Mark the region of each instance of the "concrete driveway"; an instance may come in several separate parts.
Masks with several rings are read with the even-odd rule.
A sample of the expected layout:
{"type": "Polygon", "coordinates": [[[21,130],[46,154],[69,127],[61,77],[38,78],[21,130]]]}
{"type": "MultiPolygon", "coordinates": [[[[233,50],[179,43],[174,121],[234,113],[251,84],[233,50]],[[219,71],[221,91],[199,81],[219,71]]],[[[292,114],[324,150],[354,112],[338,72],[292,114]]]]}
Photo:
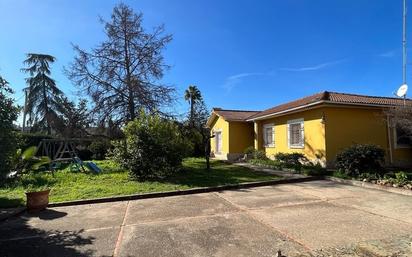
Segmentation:
{"type": "Polygon", "coordinates": [[[283,256],[366,256],[371,253],[395,256],[412,256],[412,197],[378,191],[324,181],[311,182],[202,194],[132,201],[54,208],[35,215],[28,214],[0,223],[0,256],[140,256],[144,257],[159,256],[191,257],[196,256],[277,256],[277,251],[281,249],[283,256]]]}

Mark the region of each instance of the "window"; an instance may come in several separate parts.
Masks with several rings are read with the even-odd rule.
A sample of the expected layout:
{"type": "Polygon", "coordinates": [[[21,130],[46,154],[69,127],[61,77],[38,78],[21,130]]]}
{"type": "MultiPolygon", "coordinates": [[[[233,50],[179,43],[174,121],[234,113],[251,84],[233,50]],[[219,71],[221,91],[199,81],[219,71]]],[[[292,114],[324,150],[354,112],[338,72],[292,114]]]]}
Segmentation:
{"type": "Polygon", "coordinates": [[[222,150],[222,132],[220,131],[216,131],[214,132],[215,136],[215,150],[216,154],[221,154],[222,150]]]}
{"type": "Polygon", "coordinates": [[[288,129],[287,127],[288,133],[288,144],[289,148],[304,148],[304,121],[303,119],[299,119],[297,120],[292,120],[288,121],[288,129]]]}
{"type": "Polygon", "coordinates": [[[264,140],[265,147],[273,147],[275,146],[274,133],[274,124],[267,124],[263,126],[263,130],[264,140]]]}
{"type": "Polygon", "coordinates": [[[412,135],[410,134],[406,130],[399,126],[396,126],[395,132],[395,136],[396,148],[408,148],[412,147],[412,135]]]}

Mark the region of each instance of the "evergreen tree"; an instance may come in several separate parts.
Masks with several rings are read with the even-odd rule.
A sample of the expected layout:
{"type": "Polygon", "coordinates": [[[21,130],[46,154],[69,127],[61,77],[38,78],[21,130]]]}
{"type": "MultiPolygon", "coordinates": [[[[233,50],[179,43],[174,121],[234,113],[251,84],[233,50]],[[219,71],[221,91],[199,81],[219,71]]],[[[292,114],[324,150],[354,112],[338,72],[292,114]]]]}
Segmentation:
{"type": "Polygon", "coordinates": [[[46,130],[49,136],[52,132],[53,124],[59,118],[58,111],[61,107],[59,99],[63,93],[57,86],[55,81],[49,76],[51,75],[50,64],[55,61],[55,57],[45,54],[41,54],[29,53],[24,63],[27,67],[22,69],[22,71],[29,74],[29,77],[25,79],[28,86],[27,110],[26,110],[29,115],[29,124],[40,130],[46,130]]]}

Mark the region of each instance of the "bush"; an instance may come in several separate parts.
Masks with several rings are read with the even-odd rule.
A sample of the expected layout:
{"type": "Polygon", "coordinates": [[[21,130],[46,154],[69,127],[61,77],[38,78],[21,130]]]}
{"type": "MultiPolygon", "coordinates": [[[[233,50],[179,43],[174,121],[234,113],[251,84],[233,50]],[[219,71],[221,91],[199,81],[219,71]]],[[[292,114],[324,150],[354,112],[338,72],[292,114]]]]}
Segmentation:
{"type": "Polygon", "coordinates": [[[255,148],[252,146],[247,147],[244,151],[244,155],[245,154],[249,156],[252,156],[255,151],[255,148]]]}
{"type": "Polygon", "coordinates": [[[77,154],[80,159],[84,161],[88,160],[92,160],[94,155],[93,152],[88,149],[88,147],[81,146],[77,146],[76,149],[77,154]]]}
{"type": "Polygon", "coordinates": [[[280,162],[287,168],[292,168],[296,170],[296,171],[300,171],[302,167],[302,164],[307,163],[308,161],[304,154],[300,153],[277,153],[275,156],[275,160],[279,161],[280,162]]]}
{"type": "Polygon", "coordinates": [[[358,176],[362,173],[369,172],[375,172],[382,173],[382,164],[384,163],[384,159],[385,153],[383,149],[377,146],[373,145],[368,145],[356,144],[344,150],[336,156],[336,167],[347,175],[354,177],[358,176]]]}
{"type": "Polygon", "coordinates": [[[21,149],[26,149],[30,147],[35,146],[37,147],[42,140],[45,139],[52,139],[52,137],[44,134],[38,133],[23,133],[19,132],[18,135],[18,148],[21,149]]]}
{"type": "Polygon", "coordinates": [[[256,150],[255,152],[254,150],[253,157],[255,159],[262,160],[266,160],[268,159],[265,152],[261,150],[256,150]]]}
{"type": "Polygon", "coordinates": [[[264,167],[278,170],[282,170],[282,164],[278,161],[267,158],[268,159],[253,159],[249,160],[249,163],[259,166],[263,166],[264,167]]]}
{"type": "Polygon", "coordinates": [[[304,165],[303,166],[303,172],[305,175],[312,176],[324,176],[331,175],[331,172],[329,171],[325,168],[319,163],[314,164],[312,163],[304,165]]]}
{"type": "Polygon", "coordinates": [[[197,128],[192,128],[189,126],[182,126],[180,129],[183,136],[191,143],[192,147],[191,146],[192,151],[188,154],[192,157],[204,157],[205,155],[205,144],[204,139],[202,135],[202,132],[197,128]]]}
{"type": "Polygon", "coordinates": [[[11,96],[13,92],[9,86],[7,81],[0,76],[0,182],[2,181],[2,177],[4,177],[9,173],[12,166],[12,159],[16,152],[16,133],[14,130],[13,122],[17,119],[19,108],[15,105],[11,96]]]}
{"type": "Polygon", "coordinates": [[[103,138],[102,139],[98,139],[93,141],[92,142],[88,147],[87,149],[92,153],[92,158],[96,159],[97,160],[104,160],[108,151],[109,151],[112,146],[110,140],[103,138]]]}
{"type": "Polygon", "coordinates": [[[408,183],[409,182],[407,173],[400,171],[402,172],[399,172],[395,173],[395,180],[396,184],[403,186],[404,185],[408,183]]]}
{"type": "Polygon", "coordinates": [[[138,118],[128,123],[124,130],[126,140],[115,143],[115,147],[112,153],[114,159],[120,163],[125,168],[129,169],[131,177],[139,180],[148,179],[163,178],[180,170],[183,158],[191,151],[190,144],[182,135],[177,125],[172,121],[163,119],[157,115],[148,115],[143,112],[141,112],[138,118]]]}
{"type": "Polygon", "coordinates": [[[248,157],[248,158],[252,159],[263,160],[268,160],[268,159],[265,152],[261,150],[255,150],[253,146],[252,146],[245,148],[244,152],[248,157]]]}

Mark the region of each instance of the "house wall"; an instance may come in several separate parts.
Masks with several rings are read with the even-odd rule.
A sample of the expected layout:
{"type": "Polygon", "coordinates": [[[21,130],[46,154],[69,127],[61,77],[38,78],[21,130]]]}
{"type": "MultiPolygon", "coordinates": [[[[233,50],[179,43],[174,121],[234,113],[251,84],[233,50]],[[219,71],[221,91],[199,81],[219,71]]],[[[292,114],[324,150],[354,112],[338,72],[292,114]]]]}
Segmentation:
{"type": "Polygon", "coordinates": [[[211,153],[216,156],[215,157],[223,159],[226,159],[229,152],[229,123],[226,121],[221,117],[217,117],[210,127],[212,136],[215,131],[221,131],[222,133],[222,152],[219,154],[216,153],[216,142],[215,138],[211,138],[211,153]]]}
{"type": "MultiPolygon", "coordinates": [[[[385,117],[382,109],[378,108],[350,107],[342,107],[344,106],[334,107],[330,106],[324,108],[326,123],[325,129],[326,133],[326,154],[328,162],[328,166],[333,166],[337,154],[346,148],[354,144],[373,144],[382,147],[385,151],[387,164],[390,165],[390,156],[388,134],[388,129],[385,117]]],[[[395,137],[392,129],[390,129],[390,138],[392,147],[393,165],[398,165],[403,166],[412,164],[412,149],[400,149],[395,148],[395,137]]]]}
{"type": "Polygon", "coordinates": [[[322,119],[323,112],[321,108],[309,110],[268,119],[255,122],[255,148],[265,151],[267,156],[271,159],[277,153],[281,152],[284,153],[291,153],[295,152],[302,153],[313,161],[318,161],[325,165],[326,161],[325,128],[322,119]],[[302,119],[304,120],[304,147],[298,149],[288,147],[288,137],[287,124],[289,120],[302,119]],[[274,147],[265,147],[263,144],[263,125],[273,123],[275,127],[275,143],[274,147]]]}
{"type": "Polygon", "coordinates": [[[253,146],[254,135],[253,130],[253,123],[241,122],[226,121],[221,117],[217,117],[214,122],[210,125],[212,135],[217,131],[222,131],[222,151],[220,154],[216,153],[216,138],[211,138],[211,152],[216,158],[228,160],[234,160],[242,156],[245,149],[250,146],[253,146]]]}
{"type": "Polygon", "coordinates": [[[229,122],[229,153],[233,154],[242,155],[244,151],[247,147],[253,146],[254,138],[254,132],[253,123],[249,122],[231,122],[233,121],[229,122]]]}

